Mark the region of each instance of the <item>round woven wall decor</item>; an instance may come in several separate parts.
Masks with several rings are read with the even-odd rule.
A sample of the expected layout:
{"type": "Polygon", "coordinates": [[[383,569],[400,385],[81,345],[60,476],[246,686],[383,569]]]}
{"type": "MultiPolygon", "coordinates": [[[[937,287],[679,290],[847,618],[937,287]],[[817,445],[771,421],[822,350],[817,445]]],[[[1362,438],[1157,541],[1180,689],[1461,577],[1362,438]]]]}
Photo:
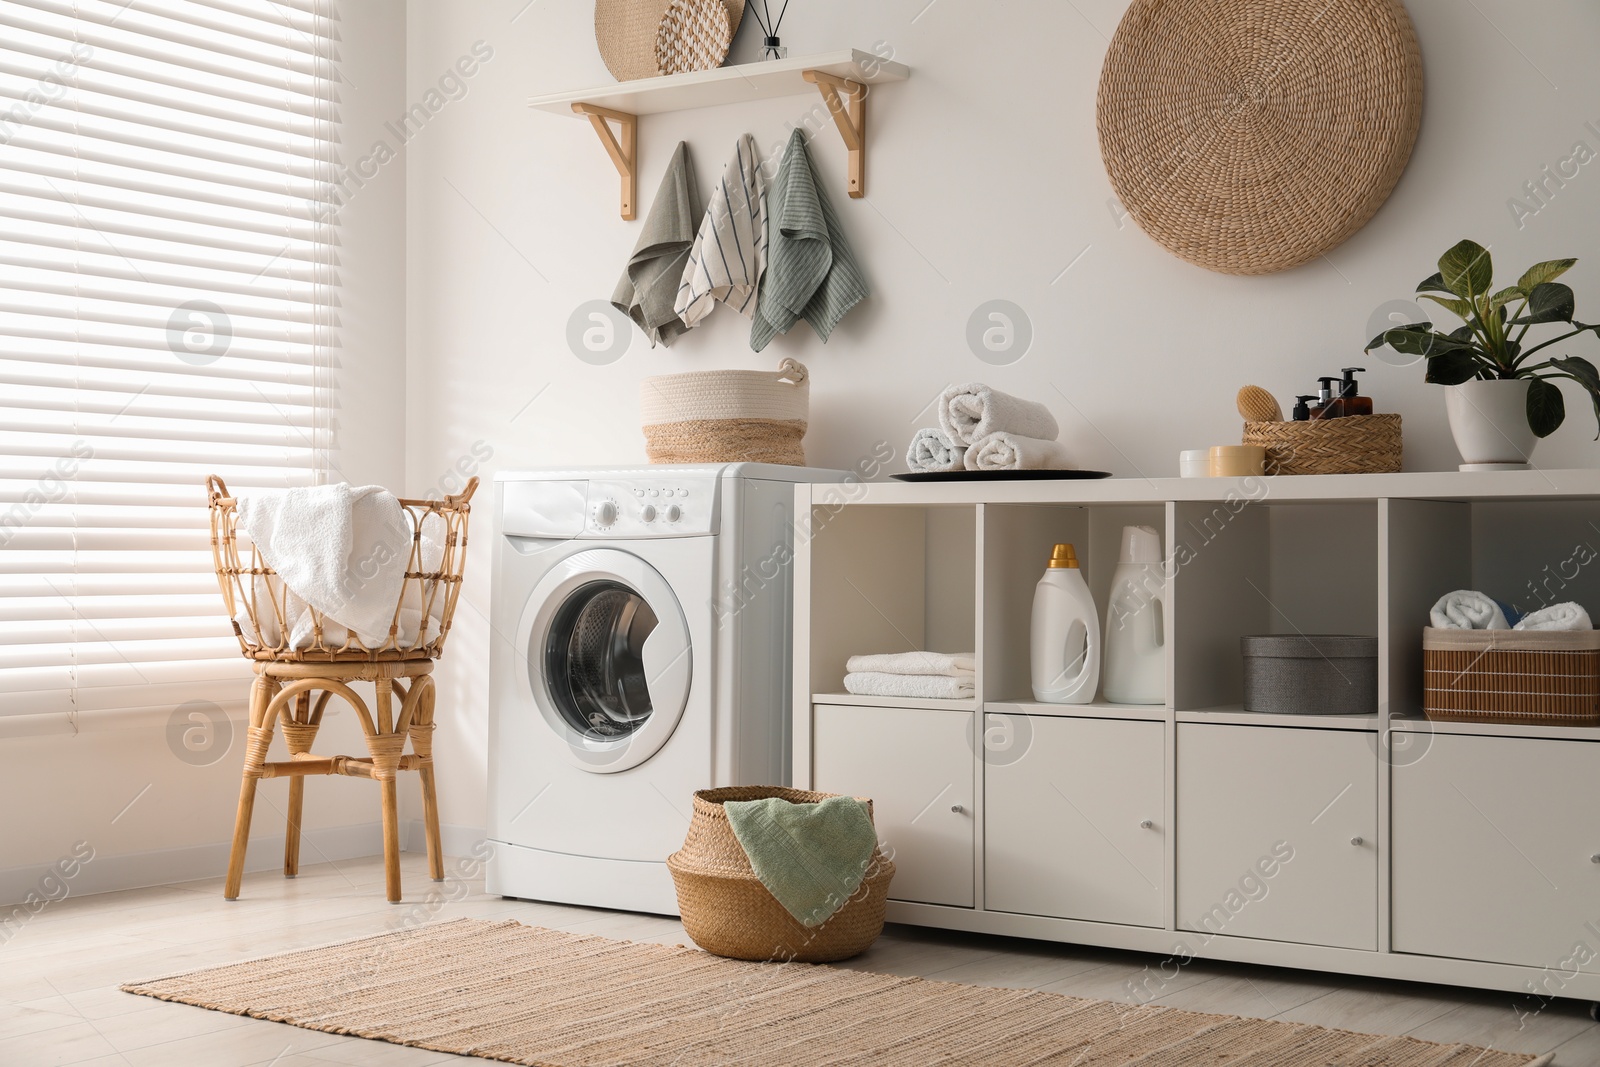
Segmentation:
{"type": "Polygon", "coordinates": [[[731,30],[724,0],[672,0],[658,28],[655,44],[655,57],[659,72],[664,75],[714,69],[723,63],[731,43],[731,30]]]}
{"type": "MultiPolygon", "coordinates": [[[[596,39],[601,56],[608,70],[619,82],[659,76],[655,51],[658,29],[673,0],[596,0],[595,11],[596,39]]],[[[728,13],[731,37],[738,31],[745,9],[745,0],[723,0],[728,13]]]]}
{"type": "Polygon", "coordinates": [[[1150,236],[1173,254],[1214,271],[1244,275],[1267,274],[1299,265],[1340,244],[1368,222],[1391,193],[1409,159],[1420,125],[1423,91],[1421,54],[1412,24],[1400,0],[1133,0],[1110,45],[1098,91],[1097,122],[1102,155],[1113,186],[1126,210],[1150,236]]]}

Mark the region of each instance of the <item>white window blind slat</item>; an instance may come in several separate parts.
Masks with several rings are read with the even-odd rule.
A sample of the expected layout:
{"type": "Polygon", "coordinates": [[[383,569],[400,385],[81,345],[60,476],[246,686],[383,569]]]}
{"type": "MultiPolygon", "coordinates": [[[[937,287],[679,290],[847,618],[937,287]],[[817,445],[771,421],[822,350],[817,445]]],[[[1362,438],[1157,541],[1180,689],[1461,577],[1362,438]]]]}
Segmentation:
{"type": "Polygon", "coordinates": [[[0,5],[0,716],[175,708],[190,699],[237,707],[249,675],[216,590],[202,480],[216,472],[238,493],[316,483],[323,477],[334,428],[328,383],[337,318],[337,22],[325,0],[14,0],[0,5]]]}

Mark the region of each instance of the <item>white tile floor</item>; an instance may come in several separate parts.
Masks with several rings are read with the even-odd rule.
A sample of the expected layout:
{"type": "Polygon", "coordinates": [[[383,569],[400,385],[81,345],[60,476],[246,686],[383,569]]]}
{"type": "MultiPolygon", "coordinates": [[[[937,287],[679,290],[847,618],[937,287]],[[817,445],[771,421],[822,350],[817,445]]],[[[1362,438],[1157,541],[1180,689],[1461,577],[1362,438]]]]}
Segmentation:
{"type": "MultiPolygon", "coordinates": [[[[54,1065],[201,1065],[211,1067],[423,1064],[486,1062],[310,1031],[124,994],[116,988],[122,982],[385,931],[400,923],[468,917],[508,918],[553,928],[642,941],[688,943],[676,920],[505,900],[483,894],[481,883],[429,883],[421,856],[405,857],[405,887],[415,903],[396,907],[383,901],[381,861],[373,859],[310,866],[294,881],[271,873],[250,875],[240,902],[223,902],[220,879],[63,900],[41,912],[0,950],[0,1066],[15,1067],[54,1065]]],[[[1586,1004],[1559,1000],[1532,1017],[1518,1019],[1531,1006],[1511,995],[1197,961],[1161,988],[1159,1002],[1184,1009],[1290,1020],[1536,1053],[1555,1051],[1559,1067],[1600,1065],[1600,1027],[1589,1019],[1586,1004]]],[[[1040,988],[1073,995],[1130,1000],[1129,980],[1153,960],[1136,954],[892,926],[869,952],[846,965],[852,968],[986,985],[1040,988]]]]}

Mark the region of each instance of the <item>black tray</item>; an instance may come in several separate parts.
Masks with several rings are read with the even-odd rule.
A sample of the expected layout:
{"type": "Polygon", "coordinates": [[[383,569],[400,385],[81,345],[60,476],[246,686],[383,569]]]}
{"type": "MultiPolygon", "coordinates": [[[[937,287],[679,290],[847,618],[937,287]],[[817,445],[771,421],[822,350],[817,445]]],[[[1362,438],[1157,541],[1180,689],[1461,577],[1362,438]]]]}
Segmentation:
{"type": "Polygon", "coordinates": [[[973,471],[969,470],[908,472],[890,475],[894,479],[911,482],[1022,481],[1043,480],[1092,480],[1113,477],[1110,472],[1082,470],[1027,469],[1020,470],[973,471]]]}

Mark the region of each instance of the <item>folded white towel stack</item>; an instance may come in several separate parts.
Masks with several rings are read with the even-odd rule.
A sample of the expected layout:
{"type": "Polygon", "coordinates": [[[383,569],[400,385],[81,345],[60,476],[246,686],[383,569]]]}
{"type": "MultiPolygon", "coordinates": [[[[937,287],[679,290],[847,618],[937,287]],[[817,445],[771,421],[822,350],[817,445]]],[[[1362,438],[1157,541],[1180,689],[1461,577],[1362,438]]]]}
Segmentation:
{"type": "Polygon", "coordinates": [[[970,470],[1002,470],[1071,469],[1072,462],[1067,450],[1059,441],[1034,438],[1003,431],[998,431],[981,438],[965,451],[964,466],[970,470]]]}
{"type": "Polygon", "coordinates": [[[963,469],[963,459],[967,452],[966,446],[954,442],[941,428],[924,428],[917,431],[910,444],[906,457],[907,467],[914,472],[953,471],[963,469]]]}
{"type": "Polygon", "coordinates": [[[908,675],[971,677],[975,669],[975,657],[973,652],[946,654],[923,651],[914,651],[905,653],[850,656],[846,668],[849,673],[868,672],[908,675]]]}
{"type": "Polygon", "coordinates": [[[1435,628],[1501,630],[1510,628],[1502,609],[1493,599],[1480,592],[1468,590],[1460,590],[1445,595],[1435,604],[1430,613],[1431,623],[1435,628]]]}
{"type": "Polygon", "coordinates": [[[1525,631],[1577,631],[1590,630],[1594,628],[1590,617],[1584,608],[1576,603],[1569,602],[1552,605],[1530,613],[1522,618],[1513,629],[1525,631]]]}
{"type": "Polygon", "coordinates": [[[975,692],[973,675],[963,677],[924,675],[911,675],[877,672],[854,672],[846,675],[844,682],[847,692],[860,695],[929,699],[961,699],[973,697],[975,692]]]}
{"type": "Polygon", "coordinates": [[[1040,403],[1015,397],[980,383],[971,383],[946,388],[939,403],[939,423],[954,443],[970,446],[989,435],[1001,431],[1042,440],[1053,440],[1059,436],[1059,425],[1047,407],[1040,403]]]}

